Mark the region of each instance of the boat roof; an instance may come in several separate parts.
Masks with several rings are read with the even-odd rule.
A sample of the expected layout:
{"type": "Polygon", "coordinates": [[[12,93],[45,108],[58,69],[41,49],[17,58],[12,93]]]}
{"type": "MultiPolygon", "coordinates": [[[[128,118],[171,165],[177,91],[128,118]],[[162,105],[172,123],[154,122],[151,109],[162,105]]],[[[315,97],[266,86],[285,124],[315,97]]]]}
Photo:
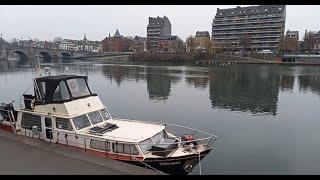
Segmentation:
{"type": "MultiPolygon", "coordinates": [[[[119,128],[113,130],[105,133],[103,135],[104,138],[117,141],[136,143],[141,142],[147,139],[152,137],[166,128],[164,124],[157,124],[139,121],[133,121],[122,119],[111,119],[107,121],[109,123],[116,124],[119,128]]],[[[88,130],[84,130],[87,132],[83,132],[88,135],[89,134],[88,130]]]]}
{"type": "Polygon", "coordinates": [[[62,80],[66,80],[76,78],[86,78],[87,80],[87,76],[72,75],[68,75],[65,74],[61,75],[56,75],[46,76],[38,77],[37,76],[36,81],[46,82],[53,81],[58,81],[58,82],[62,80]]]}
{"type": "Polygon", "coordinates": [[[68,75],[64,74],[62,75],[54,75],[39,77],[35,78],[36,83],[35,88],[35,94],[38,98],[36,102],[36,105],[40,105],[54,103],[62,103],[67,102],[73,100],[77,98],[83,98],[81,97],[73,97],[73,94],[68,90],[83,91],[89,91],[89,93],[85,92],[86,95],[82,97],[85,97],[93,95],[90,90],[87,83],[87,76],[72,75],[68,75]],[[73,82],[74,85],[73,90],[67,83],[66,85],[67,80],[71,80],[69,79],[84,79],[85,82],[84,89],[79,89],[78,82],[73,82]],[[52,99],[56,90],[57,92],[57,96],[56,100],[52,99]],[[65,88],[60,87],[59,83],[63,81],[62,85],[66,84],[65,85],[65,88]],[[62,94],[67,95],[68,95],[68,97],[62,98],[62,94]]]}

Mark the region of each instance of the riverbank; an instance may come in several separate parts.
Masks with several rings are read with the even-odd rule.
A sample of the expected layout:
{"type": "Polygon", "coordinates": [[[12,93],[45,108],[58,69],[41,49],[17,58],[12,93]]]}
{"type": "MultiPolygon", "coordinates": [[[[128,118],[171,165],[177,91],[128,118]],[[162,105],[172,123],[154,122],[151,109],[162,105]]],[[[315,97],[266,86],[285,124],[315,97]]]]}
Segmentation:
{"type": "Polygon", "coordinates": [[[0,174],[72,174],[76,175],[81,174],[90,174],[95,175],[99,174],[106,175],[142,175],[146,174],[153,175],[159,174],[158,172],[118,161],[114,160],[101,158],[72,148],[50,143],[36,139],[16,135],[12,133],[0,130],[0,147],[1,151],[0,156],[0,174]]]}
{"type": "Polygon", "coordinates": [[[291,61],[293,62],[283,61],[280,57],[270,56],[264,56],[264,57],[256,55],[256,56],[245,57],[225,54],[219,54],[197,53],[149,53],[143,52],[145,53],[137,53],[130,56],[129,59],[130,62],[155,62],[159,63],[170,62],[174,63],[201,64],[219,64],[217,65],[226,64],[270,64],[293,65],[320,65],[320,60],[302,59],[298,61],[291,61]]]}

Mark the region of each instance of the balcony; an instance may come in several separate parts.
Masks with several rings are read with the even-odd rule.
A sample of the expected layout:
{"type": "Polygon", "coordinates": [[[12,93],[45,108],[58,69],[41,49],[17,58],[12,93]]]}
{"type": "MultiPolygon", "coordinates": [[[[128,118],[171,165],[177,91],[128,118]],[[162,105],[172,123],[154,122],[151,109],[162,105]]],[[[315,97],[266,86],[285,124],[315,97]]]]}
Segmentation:
{"type": "Polygon", "coordinates": [[[259,29],[274,28],[283,28],[283,26],[281,25],[274,26],[268,25],[270,26],[258,26],[244,27],[240,27],[224,28],[212,28],[212,31],[223,31],[232,30],[236,30],[251,29],[259,29]]]}
{"type": "MultiPolygon", "coordinates": [[[[241,36],[229,36],[225,37],[213,37],[214,40],[236,40],[242,38],[241,36]]],[[[248,37],[251,39],[256,39],[271,38],[280,38],[280,35],[272,35],[268,36],[252,36],[248,37]]]]}
{"type": "Polygon", "coordinates": [[[222,17],[218,17],[214,19],[213,18],[213,22],[228,21],[232,21],[236,19],[239,20],[244,20],[248,19],[246,20],[253,19],[263,19],[270,18],[281,17],[281,18],[285,17],[283,13],[279,13],[275,14],[261,15],[248,15],[245,17],[239,17],[233,16],[232,18],[222,17]]]}
{"type": "Polygon", "coordinates": [[[282,20],[259,20],[259,19],[255,21],[238,22],[234,22],[218,23],[212,23],[213,28],[214,27],[221,26],[239,25],[252,24],[257,24],[272,23],[281,23],[285,21],[281,19],[282,20]]]}

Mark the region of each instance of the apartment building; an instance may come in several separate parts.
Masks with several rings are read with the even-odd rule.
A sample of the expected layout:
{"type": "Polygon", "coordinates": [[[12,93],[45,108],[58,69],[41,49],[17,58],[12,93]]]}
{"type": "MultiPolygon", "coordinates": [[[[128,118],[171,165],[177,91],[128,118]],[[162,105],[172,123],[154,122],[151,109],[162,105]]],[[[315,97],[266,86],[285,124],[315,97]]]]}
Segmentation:
{"type": "Polygon", "coordinates": [[[286,15],[286,5],[262,5],[260,6],[254,6],[242,7],[238,6],[235,8],[222,9],[218,9],[212,24],[212,41],[214,48],[221,49],[227,51],[254,51],[267,50],[278,51],[280,38],[284,35],[286,15]]]}
{"type": "Polygon", "coordinates": [[[171,24],[168,18],[165,16],[162,18],[158,16],[157,18],[151,17],[149,17],[149,23],[147,27],[147,47],[148,51],[153,52],[157,51],[159,39],[164,36],[170,36],[171,34],[171,24]]]}

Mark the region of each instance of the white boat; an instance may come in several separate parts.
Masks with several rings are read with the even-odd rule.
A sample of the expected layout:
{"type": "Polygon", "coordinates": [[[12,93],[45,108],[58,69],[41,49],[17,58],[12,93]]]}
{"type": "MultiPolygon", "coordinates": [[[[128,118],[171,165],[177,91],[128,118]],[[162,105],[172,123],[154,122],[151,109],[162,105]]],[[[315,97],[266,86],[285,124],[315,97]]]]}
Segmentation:
{"type": "Polygon", "coordinates": [[[213,143],[216,139],[215,135],[191,128],[172,124],[156,122],[150,122],[135,120],[113,118],[106,107],[101,101],[98,96],[91,91],[87,82],[87,76],[66,75],[34,77],[34,95],[23,94],[24,105],[18,109],[14,108],[12,103],[4,104],[0,105],[0,128],[24,136],[40,139],[51,143],[55,143],[72,147],[80,148],[87,152],[93,153],[104,158],[109,158],[126,162],[137,165],[155,169],[168,174],[187,174],[211,151],[213,143]]]}

